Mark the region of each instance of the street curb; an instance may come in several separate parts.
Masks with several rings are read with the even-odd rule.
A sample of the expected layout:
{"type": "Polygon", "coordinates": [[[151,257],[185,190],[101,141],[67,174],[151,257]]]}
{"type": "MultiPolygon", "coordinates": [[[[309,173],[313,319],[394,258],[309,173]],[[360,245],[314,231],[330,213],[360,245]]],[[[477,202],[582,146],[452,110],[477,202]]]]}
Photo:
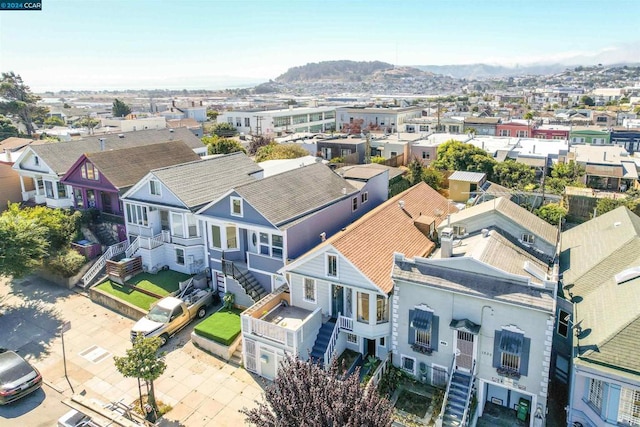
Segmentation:
{"type": "Polygon", "coordinates": [[[43,384],[47,385],[47,386],[60,394],[64,394],[64,391],[60,389],[49,381],[43,379],[43,384]]]}

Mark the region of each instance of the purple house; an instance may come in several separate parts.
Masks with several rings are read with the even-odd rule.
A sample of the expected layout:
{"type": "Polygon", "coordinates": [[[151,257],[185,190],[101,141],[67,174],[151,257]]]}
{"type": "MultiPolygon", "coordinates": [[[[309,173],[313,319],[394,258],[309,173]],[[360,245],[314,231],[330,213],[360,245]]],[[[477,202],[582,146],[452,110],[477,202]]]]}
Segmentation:
{"type": "Polygon", "coordinates": [[[62,178],[61,182],[72,187],[74,206],[78,209],[89,209],[94,208],[104,213],[124,217],[123,207],[120,196],[146,175],[150,170],[194,161],[201,159],[194,151],[181,141],[172,141],[150,145],[82,154],[62,178]]]}

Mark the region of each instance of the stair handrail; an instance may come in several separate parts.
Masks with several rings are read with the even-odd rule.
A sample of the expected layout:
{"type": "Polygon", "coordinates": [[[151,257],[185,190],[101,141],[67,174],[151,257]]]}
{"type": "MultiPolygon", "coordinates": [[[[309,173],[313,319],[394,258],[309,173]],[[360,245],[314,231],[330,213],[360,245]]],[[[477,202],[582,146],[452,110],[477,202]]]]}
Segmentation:
{"type": "Polygon", "coordinates": [[[469,384],[467,395],[465,402],[465,408],[462,417],[461,426],[468,425],[467,418],[469,416],[468,412],[470,407],[470,403],[473,386],[475,382],[476,372],[476,360],[474,360],[472,366],[470,383],[469,384]]]}
{"type": "Polygon", "coordinates": [[[230,275],[238,282],[249,296],[249,281],[244,273],[239,270],[232,261],[227,261],[229,260],[222,259],[223,271],[226,275],[230,275]]]}
{"type": "Polygon", "coordinates": [[[444,395],[440,412],[437,421],[436,425],[441,427],[443,418],[445,414],[446,407],[448,398],[450,392],[451,384],[453,379],[455,366],[455,359],[457,355],[453,354],[446,390],[444,395]]]}
{"type": "Polygon", "coordinates": [[[106,261],[123,252],[126,252],[128,241],[126,240],[113,245],[108,247],[101,257],[99,257],[86,273],[82,276],[81,280],[85,288],[89,284],[106,265],[106,261]]]}
{"type": "MultiPolygon", "coordinates": [[[[335,347],[337,342],[338,336],[340,329],[338,322],[336,322],[333,329],[332,334],[329,340],[327,348],[324,355],[324,364],[325,368],[328,368],[332,358],[333,358],[335,351],[335,347]]],[[[337,316],[340,317],[340,312],[337,316]]]]}
{"type": "Polygon", "coordinates": [[[125,252],[125,256],[129,258],[139,249],[140,237],[141,236],[137,236],[131,244],[126,248],[125,252]]]}

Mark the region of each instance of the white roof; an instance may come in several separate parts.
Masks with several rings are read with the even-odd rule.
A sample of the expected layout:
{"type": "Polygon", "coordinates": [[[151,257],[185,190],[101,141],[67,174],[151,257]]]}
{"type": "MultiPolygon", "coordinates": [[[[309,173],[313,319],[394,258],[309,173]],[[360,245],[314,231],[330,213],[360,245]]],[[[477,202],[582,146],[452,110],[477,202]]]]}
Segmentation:
{"type": "Polygon", "coordinates": [[[511,152],[513,152],[524,155],[547,157],[552,156],[558,156],[561,150],[568,151],[568,140],[553,140],[530,138],[521,138],[511,152]]]}
{"type": "Polygon", "coordinates": [[[520,138],[503,137],[489,136],[476,136],[472,139],[466,142],[472,144],[475,146],[484,150],[493,155],[495,153],[500,150],[510,150],[515,147],[517,143],[520,138]]]}
{"type": "Polygon", "coordinates": [[[277,160],[270,160],[258,163],[258,164],[263,170],[263,176],[264,178],[309,165],[320,161],[325,164],[329,162],[314,156],[309,155],[301,158],[277,160]]]}

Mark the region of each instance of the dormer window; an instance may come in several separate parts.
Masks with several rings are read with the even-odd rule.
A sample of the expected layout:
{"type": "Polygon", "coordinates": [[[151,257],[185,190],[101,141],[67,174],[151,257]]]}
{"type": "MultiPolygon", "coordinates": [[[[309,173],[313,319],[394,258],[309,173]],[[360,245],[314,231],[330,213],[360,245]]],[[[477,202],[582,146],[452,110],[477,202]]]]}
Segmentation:
{"type": "Polygon", "coordinates": [[[524,243],[529,244],[533,244],[535,239],[535,237],[533,234],[525,233],[523,233],[521,238],[524,243]]]}
{"type": "Polygon", "coordinates": [[[99,180],[99,173],[92,163],[86,162],[81,168],[81,175],[83,179],[94,180],[96,181],[99,180]]]}
{"type": "Polygon", "coordinates": [[[242,199],[238,197],[232,197],[230,198],[231,210],[231,215],[236,216],[243,216],[243,208],[242,199]]]}
{"type": "Polygon", "coordinates": [[[337,255],[329,254],[327,254],[326,261],[326,275],[329,277],[338,277],[338,272],[337,255]]]}

